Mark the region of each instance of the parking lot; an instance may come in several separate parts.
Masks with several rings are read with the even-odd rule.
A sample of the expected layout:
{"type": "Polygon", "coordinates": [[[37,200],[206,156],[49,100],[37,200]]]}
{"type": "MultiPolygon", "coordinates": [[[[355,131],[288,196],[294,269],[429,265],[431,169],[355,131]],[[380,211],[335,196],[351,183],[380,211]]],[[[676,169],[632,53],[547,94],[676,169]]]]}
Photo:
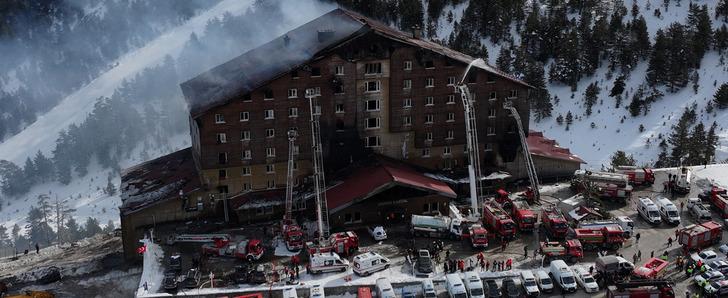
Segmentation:
{"type": "MultiPolygon", "coordinates": [[[[385,227],[389,239],[376,243],[363,228],[353,230],[359,235],[360,245],[359,252],[375,251],[391,260],[391,268],[366,277],[358,277],[349,270],[343,273],[307,274],[303,266],[307,263],[304,256],[300,269],[299,296],[308,296],[307,285],[323,283],[327,295],[354,293],[359,286],[373,286],[377,277],[385,277],[394,284],[397,291],[416,291],[420,278],[413,276],[411,264],[407,262],[406,256],[409,248],[428,248],[435,239],[410,236],[407,222],[385,227]]],[[[635,265],[640,266],[652,255],[657,256],[668,251],[669,261],[673,262],[683,252],[676,240],[669,248],[667,244],[669,236],[675,239],[675,230],[696,222],[685,209],[681,214],[682,222],[677,226],[665,224],[651,225],[640,217],[635,209],[637,198],[644,196],[652,197],[667,196],[677,207],[689,197],[696,197],[700,190],[696,183],[705,186],[705,182],[695,181],[689,195],[672,197],[662,191],[662,182],[667,179],[667,172],[656,172],[656,183],[650,187],[636,188],[630,201],[625,204],[606,201],[604,208],[615,216],[629,216],[636,225],[635,233],[642,235],[638,244],[633,236],[616,253],[623,255],[625,259],[632,261],[634,255],[641,252],[642,258],[635,265]]],[[[443,261],[448,251],[451,258],[464,260],[467,268],[471,259],[477,268],[476,256],[481,250],[488,262],[513,260],[513,271],[480,273],[482,278],[494,278],[500,284],[504,276],[516,276],[520,270],[537,270],[542,267],[542,256],[534,256],[533,251],[546,236],[541,232],[519,234],[503,251],[499,240],[491,238],[489,247],[482,250],[473,249],[467,241],[443,240],[444,247],[436,258],[436,273],[432,278],[440,297],[447,297],[443,284],[443,261]],[[528,257],[524,257],[524,247],[527,247],[528,257]]],[[[263,292],[278,296],[279,292],[269,290],[285,286],[286,274],[281,272],[277,277],[272,272],[280,272],[290,264],[291,256],[274,256],[275,241],[271,240],[267,224],[222,231],[242,237],[263,239],[267,252],[255,264],[264,266],[269,279],[268,285],[229,285],[228,290],[240,292],[263,292]]],[[[203,274],[203,280],[208,279],[209,272],[214,272],[216,288],[229,284],[225,276],[231,273],[236,265],[242,265],[244,261],[221,257],[205,257],[200,255],[200,243],[180,243],[173,246],[163,245],[165,256],[178,252],[182,254],[183,272],[197,264],[203,274]]],[[[665,277],[675,281],[674,291],[678,297],[684,296],[685,292],[697,290],[685,276],[683,272],[677,271],[675,265],[671,264],[665,277]]],[[[555,203],[573,195],[567,184],[545,186],[542,199],[547,203],[555,203]]],[[[597,251],[586,251],[583,260],[572,266],[589,268],[597,257],[597,251]]],[[[588,295],[581,290],[569,295],[575,297],[605,297],[605,291],[588,295]]],[[[179,228],[158,229],[158,238],[162,239],[179,228]]],[[[714,211],[714,221],[723,222],[714,211]]],[[[562,296],[557,289],[551,296],[562,296]]]]}

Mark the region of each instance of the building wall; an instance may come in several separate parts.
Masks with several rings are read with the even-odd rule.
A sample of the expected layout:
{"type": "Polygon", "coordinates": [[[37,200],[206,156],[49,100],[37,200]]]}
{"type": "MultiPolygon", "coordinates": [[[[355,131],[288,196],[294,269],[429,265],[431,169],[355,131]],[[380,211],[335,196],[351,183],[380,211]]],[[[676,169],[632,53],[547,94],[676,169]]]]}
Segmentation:
{"type": "MultiPolygon", "coordinates": [[[[311,174],[311,167],[302,161],[311,160],[310,111],[308,101],[304,96],[306,88],[319,88],[321,96],[317,98],[321,109],[321,127],[325,163],[333,162],[328,157],[335,155],[342,167],[355,158],[354,152],[367,144],[367,137],[379,137],[379,144],[367,149],[397,159],[404,159],[423,167],[434,169],[456,168],[465,164],[465,134],[464,113],[460,97],[448,83],[459,79],[467,65],[434,53],[395,42],[373,34],[367,34],[341,46],[324,57],[296,70],[297,78],[290,73],[272,80],[269,84],[249,94],[243,94],[224,105],[212,109],[192,121],[191,129],[194,150],[200,150],[195,155],[200,167],[203,183],[214,189],[221,185],[226,186],[229,193],[239,193],[247,182],[252,189],[265,189],[273,178],[276,185],[285,185],[285,172],[288,144],[286,133],[291,128],[297,129],[299,150],[297,175],[299,179],[311,174]],[[374,75],[365,75],[366,63],[381,63],[382,73],[374,75]],[[380,111],[365,111],[367,99],[380,100],[380,111]],[[379,117],[379,129],[366,129],[366,118],[379,117]],[[379,80],[380,88],[379,92],[365,92],[366,83],[379,80]],[[250,182],[239,176],[245,166],[252,166],[250,182]],[[266,164],[275,165],[276,174],[265,173],[266,164]],[[264,119],[265,110],[274,110],[274,119],[264,119]],[[221,182],[219,178],[219,169],[225,169],[228,178],[221,182]],[[298,108],[298,117],[288,117],[290,108],[298,108]],[[250,140],[242,140],[242,131],[250,131],[250,140]],[[267,147],[275,150],[275,157],[266,156],[267,147]],[[266,137],[267,129],[274,129],[275,137],[266,137]],[[296,89],[296,97],[288,98],[289,89],[296,89]],[[218,141],[218,133],[225,133],[225,143],[218,141]],[[411,88],[403,88],[404,80],[411,80],[411,88]],[[359,143],[343,139],[353,134],[359,143]],[[224,164],[219,161],[221,152],[228,157],[224,164]],[[249,159],[242,158],[246,149],[252,153],[249,159]],[[239,115],[247,111],[248,120],[241,120],[239,115]],[[411,125],[404,124],[404,117],[410,117],[411,125]],[[224,123],[216,123],[216,118],[224,116],[224,123]],[[425,86],[428,80],[435,82],[431,87],[425,86]],[[405,107],[405,100],[411,101],[411,106],[405,107]],[[412,69],[404,69],[405,61],[412,69]],[[431,115],[433,122],[425,121],[431,115]],[[430,96],[433,104],[426,103],[430,96]]],[[[479,69],[473,69],[473,83],[468,85],[477,102],[478,127],[482,165],[487,168],[500,168],[515,157],[514,151],[520,145],[513,120],[502,107],[504,99],[512,100],[520,113],[527,132],[529,115],[527,99],[528,90],[522,86],[479,69]],[[493,91],[495,98],[488,99],[493,91]]]]}
{"type": "Polygon", "coordinates": [[[447,214],[447,209],[450,199],[439,195],[428,195],[404,198],[399,196],[392,196],[385,193],[376,196],[350,206],[331,214],[329,219],[331,227],[345,228],[351,226],[357,226],[375,224],[405,224],[409,221],[412,214],[434,214],[434,210],[438,210],[443,214],[447,214]],[[394,219],[386,219],[394,213],[394,219]]]}
{"type": "MultiPolygon", "coordinates": [[[[580,169],[581,163],[558,159],[548,158],[540,156],[532,155],[532,158],[536,167],[537,173],[540,180],[547,179],[552,179],[567,178],[573,176],[574,172],[579,169],[580,169]]],[[[514,179],[528,178],[528,174],[526,171],[526,167],[521,152],[519,152],[515,161],[508,164],[508,170],[514,179]]]]}

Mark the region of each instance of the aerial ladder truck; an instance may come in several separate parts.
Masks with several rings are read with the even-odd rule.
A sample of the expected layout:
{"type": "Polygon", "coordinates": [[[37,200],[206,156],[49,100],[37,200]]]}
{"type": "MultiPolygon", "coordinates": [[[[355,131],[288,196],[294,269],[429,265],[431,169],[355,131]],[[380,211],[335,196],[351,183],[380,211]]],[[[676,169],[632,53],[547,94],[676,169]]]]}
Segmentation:
{"type": "Polygon", "coordinates": [[[478,58],[470,63],[466,69],[461,79],[456,86],[456,90],[460,93],[463,104],[464,110],[466,129],[467,150],[469,163],[468,167],[470,190],[472,217],[479,218],[481,214],[479,209],[482,204],[481,199],[480,192],[482,188],[482,180],[479,155],[479,150],[477,132],[477,120],[475,112],[475,105],[466,82],[467,76],[472,66],[477,62],[484,63],[482,59],[478,58]]]}
{"type": "Polygon", "coordinates": [[[286,246],[289,251],[295,251],[300,250],[303,246],[303,233],[299,225],[296,224],[292,216],[293,200],[294,171],[295,145],[297,134],[296,130],[291,130],[287,133],[289,142],[288,155],[287,174],[285,200],[285,212],[281,227],[281,229],[286,246]]]}
{"type": "Polygon", "coordinates": [[[526,193],[528,200],[535,202],[539,202],[540,198],[539,183],[535,166],[532,158],[530,152],[520,116],[517,110],[513,105],[512,101],[504,101],[504,109],[509,110],[517,125],[520,139],[522,146],[525,161],[531,187],[526,193]],[[528,197],[533,197],[532,199],[528,197]]]}

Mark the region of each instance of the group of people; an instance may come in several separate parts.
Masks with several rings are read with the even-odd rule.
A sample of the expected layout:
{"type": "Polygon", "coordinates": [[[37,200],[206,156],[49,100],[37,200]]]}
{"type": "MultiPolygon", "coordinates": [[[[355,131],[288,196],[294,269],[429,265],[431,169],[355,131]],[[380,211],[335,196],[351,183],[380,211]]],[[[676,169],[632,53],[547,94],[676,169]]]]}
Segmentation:
{"type": "Polygon", "coordinates": [[[454,273],[458,271],[463,272],[476,269],[479,267],[481,272],[485,272],[489,271],[493,272],[500,271],[511,270],[513,265],[513,259],[509,258],[505,260],[486,260],[482,252],[479,252],[474,261],[473,258],[467,258],[467,265],[466,260],[450,258],[449,249],[446,253],[446,260],[443,264],[444,272],[450,273],[454,273]]]}

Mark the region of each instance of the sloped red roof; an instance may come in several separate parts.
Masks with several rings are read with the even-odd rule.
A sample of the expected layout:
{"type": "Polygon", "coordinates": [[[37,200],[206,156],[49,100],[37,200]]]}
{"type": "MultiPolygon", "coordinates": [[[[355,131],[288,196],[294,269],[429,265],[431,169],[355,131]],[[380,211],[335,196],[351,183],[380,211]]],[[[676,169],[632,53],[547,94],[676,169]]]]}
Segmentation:
{"type": "Polygon", "coordinates": [[[401,186],[408,187],[437,194],[448,197],[455,198],[456,194],[448,185],[442,182],[426,176],[404,165],[387,162],[381,162],[380,164],[359,168],[355,172],[344,179],[343,182],[327,190],[326,194],[328,207],[331,213],[338,211],[356,202],[364,200],[385,190],[395,186],[401,186]]]}
{"type": "Polygon", "coordinates": [[[578,155],[572,154],[568,148],[560,147],[556,141],[548,138],[544,137],[543,133],[531,130],[527,138],[530,154],[543,157],[587,164],[578,155]]]}

